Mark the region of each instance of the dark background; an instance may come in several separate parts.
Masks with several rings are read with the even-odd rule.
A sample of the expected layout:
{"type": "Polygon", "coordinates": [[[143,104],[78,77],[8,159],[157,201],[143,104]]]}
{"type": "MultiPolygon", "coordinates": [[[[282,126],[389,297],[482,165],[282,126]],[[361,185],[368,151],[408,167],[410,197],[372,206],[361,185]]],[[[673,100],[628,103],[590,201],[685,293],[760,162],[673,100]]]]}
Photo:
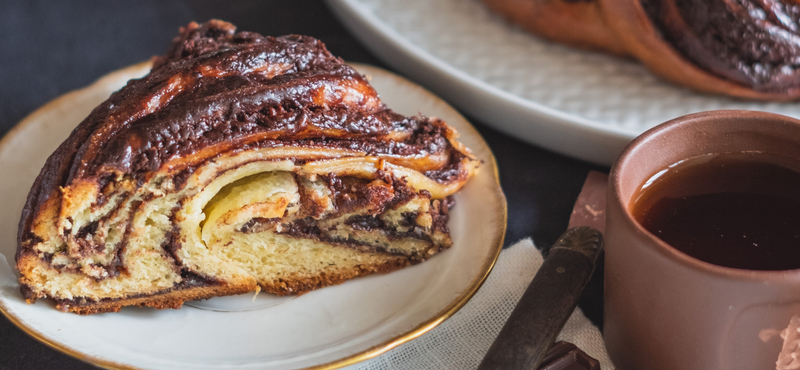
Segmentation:
{"type": "MultiPolygon", "coordinates": [[[[313,36],[325,42],[331,52],[349,61],[371,64],[392,70],[351,36],[320,0],[268,1],[162,1],[30,1],[0,0],[0,134],[4,134],[28,114],[55,97],[90,84],[104,74],[163,53],[180,27],[190,22],[218,18],[234,23],[241,29],[275,36],[292,33],[313,36]]],[[[505,241],[506,246],[525,237],[532,237],[537,246],[546,250],[566,228],[572,206],[588,171],[606,169],[540,149],[498,132],[467,116],[491,146],[498,161],[502,186],[508,200],[508,228],[505,241]]],[[[93,366],[56,351],[33,339],[0,315],[0,369],[87,369],[93,366]]],[[[580,306],[594,323],[602,325],[602,263],[597,273],[581,299],[580,306]]]]}

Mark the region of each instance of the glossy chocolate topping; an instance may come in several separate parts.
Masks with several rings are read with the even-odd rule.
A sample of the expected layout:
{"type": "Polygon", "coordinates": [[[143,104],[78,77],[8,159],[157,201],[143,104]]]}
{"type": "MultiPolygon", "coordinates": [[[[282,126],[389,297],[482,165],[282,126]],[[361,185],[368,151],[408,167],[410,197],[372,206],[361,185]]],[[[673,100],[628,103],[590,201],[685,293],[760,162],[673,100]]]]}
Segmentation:
{"type": "Polygon", "coordinates": [[[762,0],[642,0],[643,7],[667,41],[688,59],[701,68],[718,76],[762,92],[784,92],[796,88],[800,82],[800,5],[791,1],[762,0]]]}
{"type": "Polygon", "coordinates": [[[443,183],[466,177],[458,161],[465,157],[448,141],[456,134],[442,121],[421,117],[405,117],[386,108],[363,76],[329,53],[320,41],[304,36],[265,37],[251,32],[235,32],[235,27],[229,23],[213,20],[201,25],[193,23],[183,29],[166,55],[154,59],[153,69],[147,76],[130,82],[93,111],[49,158],[30,192],[20,225],[19,243],[37,238],[27,233],[38,208],[64,188],[83,180],[103,189],[106,184],[128,177],[140,186],[151,178],[156,171],[166,171],[174,177],[177,185],[197,166],[221,154],[267,147],[290,147],[338,149],[359,156],[374,156],[418,170],[437,182],[443,183]]]}

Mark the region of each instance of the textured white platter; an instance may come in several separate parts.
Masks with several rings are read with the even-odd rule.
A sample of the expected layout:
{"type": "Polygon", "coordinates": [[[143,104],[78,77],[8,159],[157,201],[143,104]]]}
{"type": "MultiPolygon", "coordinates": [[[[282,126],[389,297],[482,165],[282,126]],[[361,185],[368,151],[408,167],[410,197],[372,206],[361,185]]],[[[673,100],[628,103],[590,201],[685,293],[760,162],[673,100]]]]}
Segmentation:
{"type": "Polygon", "coordinates": [[[772,112],[800,118],[800,103],[759,103],[701,94],[661,81],[637,62],[594,52],[588,52],[545,41],[525,32],[492,13],[478,0],[326,0],[351,32],[388,64],[430,89],[465,112],[508,134],[554,151],[600,164],[610,165],[629,141],[653,126],[679,116],[700,111],[723,109],[746,109],[772,112]]]}
{"type": "Polygon", "coordinates": [[[506,223],[506,203],[498,182],[496,165],[490,149],[471,125],[451,107],[419,86],[381,69],[362,65],[354,66],[367,75],[387,105],[404,114],[422,113],[443,118],[461,133],[461,140],[484,162],[479,172],[456,197],[457,204],[449,224],[454,242],[453,247],[423,263],[384,275],[373,275],[315,291],[295,298],[277,300],[268,294],[216,298],[203,302],[193,302],[178,310],[158,310],[146,308],[125,308],[119,313],[80,316],[57,311],[47,299],[28,306],[20,294],[13,265],[17,225],[27,192],[47,157],[89,112],[128,80],[146,74],[150,66],[145,63],[114,72],[86,88],[60,97],[27,117],[0,142],[0,190],[5,204],[0,210],[0,310],[14,323],[31,335],[57,349],[89,362],[112,368],[205,369],[236,369],[337,368],[376,356],[431,329],[452,315],[474,294],[490,271],[501,249],[506,223]]]}

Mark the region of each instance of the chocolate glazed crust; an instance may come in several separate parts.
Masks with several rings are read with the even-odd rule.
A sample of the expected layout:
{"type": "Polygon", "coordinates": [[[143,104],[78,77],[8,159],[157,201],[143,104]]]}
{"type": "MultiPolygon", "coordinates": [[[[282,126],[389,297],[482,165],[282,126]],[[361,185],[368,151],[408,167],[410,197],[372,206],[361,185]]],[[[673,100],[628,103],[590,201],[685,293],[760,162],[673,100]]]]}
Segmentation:
{"type": "MultiPolygon", "coordinates": [[[[183,29],[166,56],[155,58],[152,72],[142,79],[132,80],[91,113],[71,134],[49,158],[33,185],[27,199],[19,226],[17,258],[40,240],[31,232],[34,217],[48,200],[58,198],[60,190],[82,180],[95,184],[98,190],[121,177],[129,177],[141,185],[152,172],[168,166],[178,180],[195,166],[221,153],[247,150],[256,147],[281,147],[285,146],[344,149],[391,158],[419,157],[451,151],[448,139],[452,134],[444,123],[422,117],[405,117],[385,108],[363,76],[329,53],[320,41],[304,36],[265,37],[251,32],[235,32],[235,27],[229,23],[212,20],[202,25],[192,24],[183,29]],[[343,84],[359,93],[346,95],[340,91],[343,84]],[[389,135],[400,140],[388,140],[389,135]]],[[[455,164],[445,168],[422,168],[427,176],[438,181],[446,181],[455,164]]]]}

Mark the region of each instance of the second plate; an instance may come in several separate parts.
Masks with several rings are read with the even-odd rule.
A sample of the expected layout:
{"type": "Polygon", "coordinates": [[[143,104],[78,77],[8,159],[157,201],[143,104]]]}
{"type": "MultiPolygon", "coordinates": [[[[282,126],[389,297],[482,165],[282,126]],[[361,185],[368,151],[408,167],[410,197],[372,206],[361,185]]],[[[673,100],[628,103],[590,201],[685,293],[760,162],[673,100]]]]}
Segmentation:
{"type": "Polygon", "coordinates": [[[636,61],[614,57],[601,53],[584,51],[545,41],[521,30],[487,9],[480,0],[326,0],[351,32],[387,63],[427,87],[467,113],[508,134],[554,151],[599,164],[610,165],[629,141],[653,126],[679,116],[700,111],[724,109],[740,109],[766,111],[800,118],[800,104],[750,102],[697,93],[665,82],[654,76],[636,61]]]}

